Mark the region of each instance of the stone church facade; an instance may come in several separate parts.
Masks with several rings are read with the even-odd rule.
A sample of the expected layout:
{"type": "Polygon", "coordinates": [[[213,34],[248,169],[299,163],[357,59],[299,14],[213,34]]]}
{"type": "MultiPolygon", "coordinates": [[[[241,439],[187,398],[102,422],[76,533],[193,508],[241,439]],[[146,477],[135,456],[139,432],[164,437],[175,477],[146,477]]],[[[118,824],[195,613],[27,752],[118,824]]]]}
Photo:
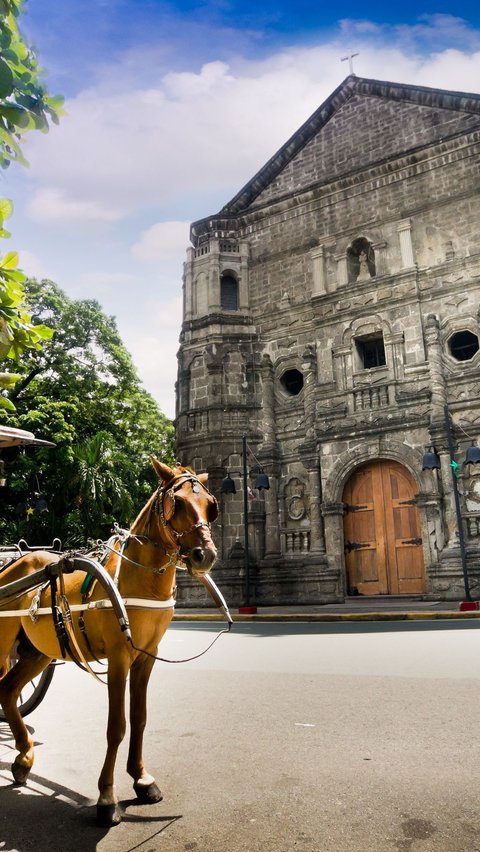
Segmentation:
{"type": "MultiPolygon", "coordinates": [[[[177,454],[180,461],[209,472],[211,488],[219,499],[220,513],[215,533],[220,555],[215,577],[230,603],[241,603],[244,597],[244,524],[242,482],[242,435],[247,437],[249,504],[248,518],[250,598],[257,604],[343,602],[349,595],[418,595],[457,600],[465,595],[448,439],[447,416],[452,427],[469,577],[475,597],[480,565],[480,465],[463,465],[466,450],[480,433],[480,96],[365,79],[350,75],[221,212],[193,223],[184,271],[184,315],[180,341],[177,398],[177,454]],[[422,455],[431,447],[440,457],[439,470],[422,470],[422,455]],[[254,492],[255,476],[260,469],[268,473],[270,489],[254,492]],[[221,493],[221,483],[229,473],[236,482],[236,493],[221,493]]],[[[183,602],[197,602],[195,583],[182,585],[183,602]]]]}

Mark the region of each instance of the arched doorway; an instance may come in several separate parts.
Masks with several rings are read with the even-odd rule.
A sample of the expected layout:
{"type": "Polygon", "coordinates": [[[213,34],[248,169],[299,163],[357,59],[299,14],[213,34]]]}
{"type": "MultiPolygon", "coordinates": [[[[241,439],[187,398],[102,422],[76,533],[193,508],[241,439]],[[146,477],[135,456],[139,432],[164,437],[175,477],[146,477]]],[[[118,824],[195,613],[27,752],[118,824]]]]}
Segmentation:
{"type": "Polygon", "coordinates": [[[345,507],[344,526],[344,538],[348,593],[367,595],[422,594],[425,590],[425,578],[423,552],[418,508],[415,501],[417,488],[413,478],[406,468],[393,460],[375,460],[356,469],[346,484],[343,495],[345,507]]]}

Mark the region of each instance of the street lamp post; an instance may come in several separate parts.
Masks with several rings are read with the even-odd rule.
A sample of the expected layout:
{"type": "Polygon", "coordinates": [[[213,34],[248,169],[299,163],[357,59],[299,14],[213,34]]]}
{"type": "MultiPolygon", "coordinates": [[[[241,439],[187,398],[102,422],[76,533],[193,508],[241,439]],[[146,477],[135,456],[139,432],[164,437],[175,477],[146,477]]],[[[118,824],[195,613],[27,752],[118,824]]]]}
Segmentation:
{"type": "MultiPolygon", "coordinates": [[[[444,421],[447,438],[447,442],[450,458],[450,464],[459,543],[465,595],[467,601],[472,602],[467,563],[467,558],[463,520],[461,512],[460,501],[457,478],[459,465],[454,458],[455,453],[454,448],[451,419],[448,406],[444,405],[444,421]]],[[[424,455],[422,469],[436,469],[440,468],[440,461],[438,455],[432,446],[429,451],[424,455]]],[[[472,444],[472,445],[467,451],[464,464],[473,464],[480,463],[480,449],[472,444]]]]}
{"type": "MultiPolygon", "coordinates": [[[[248,500],[248,483],[247,452],[249,451],[255,459],[258,465],[258,461],[247,442],[247,438],[244,434],[242,437],[242,476],[243,498],[244,565],[244,575],[245,579],[244,596],[244,608],[253,609],[257,609],[250,606],[250,567],[249,544],[248,500]]],[[[260,472],[257,474],[254,487],[260,490],[267,490],[270,488],[268,477],[264,472],[259,464],[260,472]]],[[[221,486],[221,493],[236,493],[235,482],[228,473],[221,486]]]]}

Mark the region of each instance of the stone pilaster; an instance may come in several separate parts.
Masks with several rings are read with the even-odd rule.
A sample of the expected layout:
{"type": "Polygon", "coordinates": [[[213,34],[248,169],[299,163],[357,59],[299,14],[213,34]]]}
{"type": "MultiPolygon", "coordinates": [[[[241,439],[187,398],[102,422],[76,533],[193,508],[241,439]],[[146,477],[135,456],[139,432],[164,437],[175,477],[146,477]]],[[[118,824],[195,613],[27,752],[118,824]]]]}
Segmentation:
{"type": "Polygon", "coordinates": [[[275,408],[274,385],[274,369],[269,355],[264,354],[260,367],[260,371],[262,383],[263,417],[262,421],[263,439],[262,448],[266,450],[269,448],[276,448],[277,442],[275,424],[275,408]]]}
{"type": "Polygon", "coordinates": [[[431,314],[426,317],[425,332],[425,336],[430,373],[431,401],[431,421],[443,419],[444,415],[444,406],[447,401],[445,379],[443,371],[438,319],[435,315],[431,314]]]}

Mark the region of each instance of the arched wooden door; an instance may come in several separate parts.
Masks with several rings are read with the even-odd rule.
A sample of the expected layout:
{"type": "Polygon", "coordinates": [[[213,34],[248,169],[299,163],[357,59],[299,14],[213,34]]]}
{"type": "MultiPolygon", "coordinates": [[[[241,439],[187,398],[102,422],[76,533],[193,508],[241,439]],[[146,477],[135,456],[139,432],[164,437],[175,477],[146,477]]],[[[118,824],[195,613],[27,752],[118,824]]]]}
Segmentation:
{"type": "Polygon", "coordinates": [[[376,595],[401,594],[419,594],[425,592],[425,580],[423,552],[418,509],[415,502],[416,486],[411,474],[398,462],[387,460],[376,460],[357,469],[345,485],[343,500],[345,505],[344,538],[348,594],[376,595]]]}

